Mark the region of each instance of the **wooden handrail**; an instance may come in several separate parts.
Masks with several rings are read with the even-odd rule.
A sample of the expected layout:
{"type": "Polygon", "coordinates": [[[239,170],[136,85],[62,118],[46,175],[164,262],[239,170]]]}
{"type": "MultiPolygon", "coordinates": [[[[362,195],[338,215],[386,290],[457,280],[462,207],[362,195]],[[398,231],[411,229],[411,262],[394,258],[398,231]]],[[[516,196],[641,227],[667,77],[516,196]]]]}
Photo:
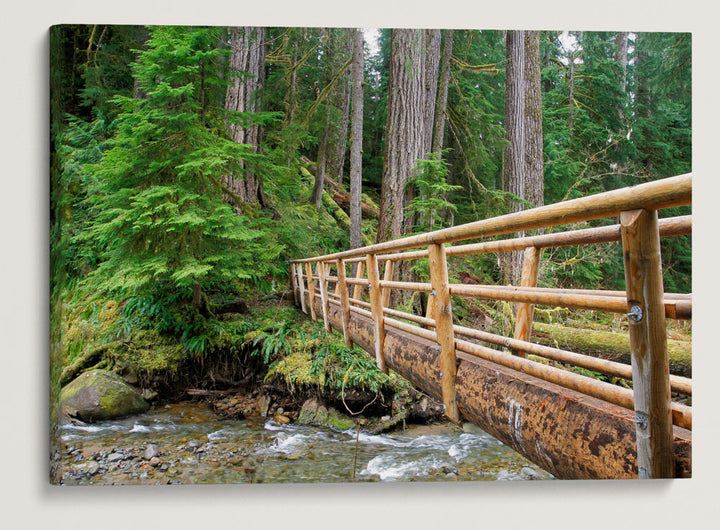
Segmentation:
{"type": "Polygon", "coordinates": [[[470,355],[636,411],[640,476],[657,477],[672,475],[672,424],[691,429],[693,411],[687,406],[670,402],[670,391],[692,395],[692,380],[667,373],[665,319],[692,319],[692,294],[662,293],[662,272],[659,260],[659,238],[691,234],[692,216],[682,216],[658,220],[657,210],[691,204],[692,176],[688,174],[532,209],[356,249],[291,261],[291,283],[304,310],[317,320],[316,293],[326,329],[330,329],[328,304],[339,306],[345,343],[351,345],[350,325],[354,313],[373,321],[376,364],[386,372],[384,339],[387,326],[436,343],[443,400],[449,418],[459,421],[455,395],[456,350],[461,358],[470,355]],[[628,314],[634,367],[530,342],[533,306],[542,305],[628,314]],[[537,270],[541,248],[616,242],[623,241],[627,291],[536,287],[537,270]],[[524,250],[523,280],[520,287],[448,283],[447,257],[524,250]],[[454,324],[450,295],[508,301],[516,304],[520,312],[513,339],[454,324]],[[620,216],[621,224],[514,238],[509,238],[451,246],[445,244],[616,216],[620,216]],[[391,289],[429,293],[425,317],[388,307],[391,289]],[[633,381],[633,391],[524,358],[528,354],[633,381]],[[395,261],[427,258],[430,263],[430,282],[392,281],[395,261]],[[510,349],[513,355],[465,340],[473,339],[510,349]],[[345,266],[356,263],[355,278],[346,273],[345,266]],[[370,302],[360,299],[366,288],[370,302]],[[380,264],[386,263],[382,279],[380,264]],[[337,271],[335,277],[329,273],[332,267],[337,271]]]}
{"type": "Polygon", "coordinates": [[[438,243],[447,243],[481,237],[488,237],[516,232],[617,216],[623,211],[641,208],[651,210],[657,210],[673,207],[690,205],[692,196],[692,174],[678,176],[580,198],[570,200],[431,232],[332,254],[296,260],[302,262],[343,259],[369,254],[377,254],[381,252],[396,251],[438,243]]]}

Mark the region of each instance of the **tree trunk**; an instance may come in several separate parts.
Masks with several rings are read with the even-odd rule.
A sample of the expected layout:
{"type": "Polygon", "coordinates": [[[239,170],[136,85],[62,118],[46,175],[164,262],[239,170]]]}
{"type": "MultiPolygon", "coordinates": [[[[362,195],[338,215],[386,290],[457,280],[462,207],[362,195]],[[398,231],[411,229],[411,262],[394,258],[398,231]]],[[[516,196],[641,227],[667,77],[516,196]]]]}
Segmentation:
{"type": "Polygon", "coordinates": [[[443,149],[445,127],[447,110],[447,104],[450,76],[450,69],[453,47],[453,30],[445,30],[445,40],[443,46],[440,74],[434,118],[432,147],[431,149],[433,153],[438,153],[443,149]]]}
{"type": "Polygon", "coordinates": [[[327,161],[327,157],[329,130],[329,125],[326,117],[326,125],[323,129],[321,142],[318,151],[317,162],[317,166],[314,186],[311,198],[311,202],[315,204],[316,208],[319,210],[322,203],[322,196],[324,185],[327,161]]]}
{"type": "MultiPolygon", "coordinates": [[[[525,31],[519,30],[508,30],[506,36],[506,80],[505,103],[505,121],[506,139],[508,143],[504,153],[503,184],[504,191],[511,193],[520,198],[525,196],[526,151],[525,94],[527,87],[525,76],[525,31]]],[[[500,264],[503,284],[516,284],[520,276],[522,253],[517,252],[500,253],[500,264]]],[[[522,204],[516,200],[512,200],[511,211],[515,212],[523,209],[522,204]]]]}
{"type": "Polygon", "coordinates": [[[574,114],[575,100],[574,89],[575,75],[574,70],[576,57],[574,52],[569,53],[569,108],[568,127],[570,131],[570,136],[572,137],[574,126],[574,114]]]}
{"type": "MultiPolygon", "coordinates": [[[[230,75],[231,83],[226,89],[225,106],[227,110],[248,113],[258,112],[259,108],[255,93],[262,85],[264,78],[265,53],[264,48],[265,29],[260,27],[240,27],[232,29],[230,39],[231,54],[230,59],[230,75]]],[[[229,175],[224,178],[224,183],[228,190],[242,202],[251,203],[258,202],[261,195],[260,181],[252,169],[243,163],[243,175],[229,175]]],[[[230,135],[235,142],[252,145],[252,152],[258,152],[261,139],[261,129],[259,125],[244,127],[237,123],[228,123],[230,135]]]]}
{"type": "Polygon", "coordinates": [[[626,93],[626,81],[628,61],[628,32],[618,32],[616,39],[616,43],[617,47],[615,59],[620,64],[622,73],[621,84],[622,92],[626,93]]]}
{"type": "Polygon", "coordinates": [[[425,84],[424,88],[425,92],[425,105],[424,128],[425,137],[424,144],[424,155],[432,150],[433,136],[435,117],[435,110],[437,103],[438,77],[440,61],[441,41],[441,30],[425,30],[425,84]]]}
{"type": "Polygon", "coordinates": [[[425,79],[422,52],[424,41],[424,30],[414,29],[392,29],[391,34],[391,51],[389,61],[388,100],[385,150],[382,181],[380,214],[377,237],[378,242],[387,241],[401,237],[404,233],[406,197],[405,188],[408,178],[419,159],[423,157],[424,139],[424,96],[423,83],[425,79]]]}
{"type": "Polygon", "coordinates": [[[352,90],[352,116],[350,158],[350,248],[358,248],[362,246],[361,229],[361,211],[362,175],[362,150],[363,128],[363,107],[364,103],[363,92],[364,65],[363,32],[358,28],[353,35],[352,90]]]}
{"type": "MultiPolygon", "coordinates": [[[[542,113],[539,43],[539,31],[507,31],[507,60],[505,125],[508,144],[505,151],[504,158],[503,178],[504,190],[536,206],[543,204],[543,156],[542,113]]],[[[522,251],[500,254],[500,262],[503,284],[517,285],[522,269],[522,251]]],[[[520,211],[526,208],[520,200],[514,200],[510,211],[520,211]]],[[[524,233],[519,233],[517,237],[522,237],[524,233]]]]}
{"type": "Polygon", "coordinates": [[[541,91],[541,73],[539,43],[540,31],[527,31],[525,37],[525,70],[526,90],[525,94],[526,158],[525,193],[523,197],[536,207],[544,204],[543,156],[542,96],[541,91]]]}

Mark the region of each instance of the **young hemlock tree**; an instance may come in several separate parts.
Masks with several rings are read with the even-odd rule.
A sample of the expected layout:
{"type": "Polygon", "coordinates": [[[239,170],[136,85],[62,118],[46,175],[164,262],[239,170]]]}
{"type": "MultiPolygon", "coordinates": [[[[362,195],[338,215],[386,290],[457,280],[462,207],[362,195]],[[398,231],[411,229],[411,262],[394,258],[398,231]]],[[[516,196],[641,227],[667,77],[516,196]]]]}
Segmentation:
{"type": "Polygon", "coordinates": [[[159,302],[172,296],[174,303],[191,300],[195,312],[205,310],[201,291],[209,282],[237,278],[253,278],[268,272],[261,269],[279,255],[281,247],[265,240],[263,232],[252,227],[250,218],[237,215],[222,199],[224,174],[241,175],[242,162],[261,155],[252,154],[249,147],[222,136],[223,124],[228,115],[223,109],[224,86],[219,76],[223,63],[217,30],[179,27],[152,27],[146,50],[139,53],[133,72],[144,98],[116,97],[114,101],[124,109],[116,121],[116,132],[101,160],[91,171],[94,175],[88,202],[95,217],[82,237],[95,241],[106,258],[91,275],[93,281],[99,280],[104,288],[125,297],[150,297],[159,302]]]}
{"type": "Polygon", "coordinates": [[[462,189],[461,186],[452,185],[447,183],[448,167],[447,162],[441,157],[448,152],[445,149],[445,153],[441,152],[428,153],[428,158],[418,160],[418,164],[414,169],[414,173],[409,179],[407,185],[414,185],[419,192],[411,201],[407,209],[409,213],[413,214],[417,222],[413,230],[414,233],[421,233],[440,229],[445,227],[444,220],[448,218],[447,211],[456,211],[457,207],[446,199],[449,192],[462,189]]]}

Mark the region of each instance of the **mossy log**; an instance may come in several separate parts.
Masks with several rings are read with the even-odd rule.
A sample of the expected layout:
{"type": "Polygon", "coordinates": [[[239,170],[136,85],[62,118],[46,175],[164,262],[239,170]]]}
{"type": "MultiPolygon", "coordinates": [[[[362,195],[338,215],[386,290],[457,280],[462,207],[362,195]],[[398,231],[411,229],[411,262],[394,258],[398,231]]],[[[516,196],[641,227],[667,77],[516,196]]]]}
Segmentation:
{"type": "MultiPolygon", "coordinates": [[[[534,322],[531,341],[542,344],[614,361],[629,364],[631,358],[629,337],[627,333],[619,333],[589,329],[567,327],[557,324],[550,324],[534,322]]],[[[670,368],[670,373],[686,377],[692,377],[692,343],[688,342],[669,339],[667,343],[670,368]]]]}
{"type": "MultiPolygon", "coordinates": [[[[344,230],[350,231],[350,219],[348,215],[334,200],[327,191],[324,191],[322,197],[322,202],[327,210],[344,230]]],[[[375,242],[368,235],[362,234],[363,245],[370,245],[375,242]]]]}

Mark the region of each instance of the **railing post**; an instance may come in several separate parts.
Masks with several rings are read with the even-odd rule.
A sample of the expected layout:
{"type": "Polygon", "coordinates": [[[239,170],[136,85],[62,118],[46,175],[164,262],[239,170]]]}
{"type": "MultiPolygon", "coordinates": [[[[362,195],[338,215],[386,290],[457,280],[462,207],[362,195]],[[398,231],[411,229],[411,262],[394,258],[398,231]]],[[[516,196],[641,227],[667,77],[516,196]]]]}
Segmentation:
{"type": "Polygon", "coordinates": [[[302,264],[296,262],[295,266],[296,266],[299,290],[302,312],[307,313],[305,298],[305,289],[302,268],[302,264]]]}
{"type": "MultiPolygon", "coordinates": [[[[434,319],[435,295],[432,291],[431,293],[428,293],[427,302],[426,312],[425,317],[429,319],[434,319]]],[[[429,330],[429,326],[422,326],[428,328],[429,330]]]]}
{"type": "Polygon", "coordinates": [[[313,279],[312,265],[310,262],[306,262],[306,269],[308,289],[308,293],[310,309],[310,315],[313,320],[317,320],[314,304],[315,298],[314,280],[313,279]]]}
{"type": "MultiPolygon", "coordinates": [[[[356,279],[362,279],[364,273],[365,261],[357,262],[356,273],[356,279]]],[[[353,294],[352,298],[356,299],[360,299],[362,286],[356,283],[353,290],[353,294]]]]}
{"type": "Polygon", "coordinates": [[[338,281],[337,286],[338,286],[342,312],[342,330],[345,344],[349,347],[353,346],[348,329],[350,317],[350,311],[348,287],[346,280],[346,276],[345,263],[343,259],[338,259],[336,263],[338,281]]]}
{"type": "Polygon", "coordinates": [[[449,288],[447,264],[444,245],[440,244],[431,244],[429,248],[429,260],[431,283],[435,295],[434,312],[438,342],[441,348],[440,361],[441,380],[443,401],[446,409],[446,414],[452,421],[459,422],[460,416],[456,401],[456,389],[455,384],[457,367],[456,362],[453,323],[453,318],[449,288]]]}
{"type": "Polygon", "coordinates": [[[289,277],[291,288],[293,295],[293,301],[295,305],[298,305],[298,295],[297,282],[295,270],[295,264],[290,262],[289,267],[289,277]]]}
{"type": "Polygon", "coordinates": [[[388,369],[385,361],[384,350],[384,321],[381,292],[379,280],[379,274],[377,258],[374,254],[368,254],[366,258],[368,279],[369,283],[371,309],[374,325],[374,336],[376,360],[377,365],[383,372],[387,373],[388,369]]]}
{"type": "Polygon", "coordinates": [[[318,280],[320,285],[320,290],[322,313],[325,329],[327,332],[331,331],[328,319],[328,293],[327,295],[328,287],[326,277],[326,263],[321,261],[317,263],[318,280]]]}
{"type": "Polygon", "coordinates": [[[639,478],[674,478],[674,454],[666,328],[663,300],[664,295],[657,211],[640,209],[622,212],[620,216],[628,309],[629,334],[632,357],[633,386],[639,478]]]}
{"type": "MultiPolygon", "coordinates": [[[[394,270],[394,262],[391,260],[386,260],[386,261],[383,279],[385,281],[392,281],[392,278],[394,270]]],[[[384,308],[389,307],[389,305],[391,290],[390,288],[381,288],[382,296],[382,307],[384,308]]]]}
{"type": "MultiPolygon", "coordinates": [[[[535,247],[527,247],[524,252],[523,258],[522,273],[520,287],[536,287],[538,276],[540,256],[540,251],[535,247]]],[[[532,331],[534,305],[529,303],[517,303],[516,324],[514,334],[514,338],[518,340],[528,341],[532,331]]],[[[513,354],[522,357],[528,356],[524,353],[513,349],[513,354]]]]}

